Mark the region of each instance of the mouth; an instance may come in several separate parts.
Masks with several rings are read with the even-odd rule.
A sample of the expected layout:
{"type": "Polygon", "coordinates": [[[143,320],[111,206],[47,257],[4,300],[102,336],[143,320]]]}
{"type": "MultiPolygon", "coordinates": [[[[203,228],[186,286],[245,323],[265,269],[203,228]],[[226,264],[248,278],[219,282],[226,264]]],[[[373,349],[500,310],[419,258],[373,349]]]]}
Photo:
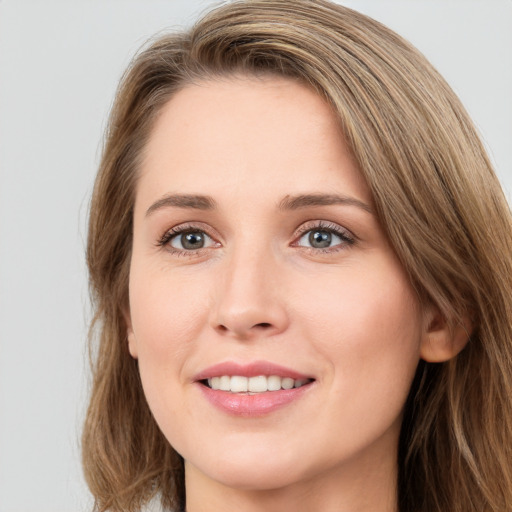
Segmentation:
{"type": "Polygon", "coordinates": [[[219,410],[232,416],[246,417],[262,417],[295,403],[301,402],[303,396],[309,395],[316,381],[313,377],[279,365],[264,361],[256,361],[248,364],[240,364],[232,362],[221,363],[208,368],[196,375],[193,380],[198,384],[203,396],[219,410]]]}
{"type": "Polygon", "coordinates": [[[307,378],[296,379],[291,377],[283,377],[276,375],[260,375],[249,377],[238,375],[221,375],[201,380],[200,383],[213,390],[218,390],[233,393],[257,394],[299,388],[311,383],[315,379],[307,378]]]}

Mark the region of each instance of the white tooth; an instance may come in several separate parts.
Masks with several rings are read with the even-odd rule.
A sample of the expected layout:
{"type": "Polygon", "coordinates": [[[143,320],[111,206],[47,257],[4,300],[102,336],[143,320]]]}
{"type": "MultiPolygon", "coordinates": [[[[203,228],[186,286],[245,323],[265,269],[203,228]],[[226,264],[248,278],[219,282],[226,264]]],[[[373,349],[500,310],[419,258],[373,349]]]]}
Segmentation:
{"type": "Polygon", "coordinates": [[[281,383],[281,387],[286,390],[287,389],[292,389],[294,386],[294,379],[290,378],[283,378],[281,383]]]}
{"type": "Polygon", "coordinates": [[[248,390],[248,378],[243,376],[232,376],[230,380],[230,388],[231,392],[247,392],[248,390]]]}
{"type": "Polygon", "coordinates": [[[264,376],[257,376],[255,377],[250,377],[248,380],[248,391],[253,392],[263,392],[267,391],[267,378],[264,376]]]}
{"type": "Polygon", "coordinates": [[[217,390],[219,389],[220,385],[220,377],[213,377],[211,380],[211,385],[212,389],[217,390]]]}
{"type": "Polygon", "coordinates": [[[281,389],[287,390],[300,387],[308,383],[307,379],[299,379],[295,380],[288,377],[284,378],[274,375],[268,377],[263,375],[249,378],[242,376],[233,376],[224,375],[207,379],[208,385],[214,390],[230,391],[234,393],[250,392],[255,393],[270,391],[277,391],[281,389]]]}
{"type": "Polygon", "coordinates": [[[281,377],[277,376],[269,376],[267,379],[267,389],[270,391],[277,391],[281,389],[281,377]]]}
{"type": "Polygon", "coordinates": [[[230,382],[231,378],[229,376],[225,375],[220,377],[219,389],[223,391],[230,391],[230,382]]]}

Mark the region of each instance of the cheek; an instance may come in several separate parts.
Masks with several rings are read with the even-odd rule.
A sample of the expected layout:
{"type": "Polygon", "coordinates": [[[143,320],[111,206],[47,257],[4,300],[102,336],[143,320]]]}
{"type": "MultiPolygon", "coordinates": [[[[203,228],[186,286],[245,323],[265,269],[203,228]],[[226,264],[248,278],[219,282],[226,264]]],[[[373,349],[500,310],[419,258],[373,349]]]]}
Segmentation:
{"type": "Polygon", "coordinates": [[[185,383],[184,365],[194,351],[207,317],[208,301],[205,293],[200,293],[202,289],[185,277],[176,276],[171,272],[165,272],[160,269],[153,272],[151,268],[140,269],[133,265],[130,277],[130,310],[133,333],[136,346],[139,369],[144,390],[150,407],[158,420],[160,410],[165,410],[172,415],[170,408],[178,409],[184,405],[177,403],[179,387],[185,383]],[[169,401],[169,396],[176,397],[169,401]]]}
{"type": "Polygon", "coordinates": [[[331,371],[325,373],[332,378],[335,389],[343,396],[349,393],[354,396],[364,397],[372,393],[375,400],[393,401],[398,405],[405,401],[419,359],[421,335],[421,313],[414,291],[398,266],[387,263],[383,264],[367,265],[363,271],[348,267],[341,277],[327,276],[317,282],[315,287],[310,287],[310,293],[295,297],[301,304],[301,329],[314,344],[316,351],[323,354],[325,360],[330,362],[331,371]]]}
{"type": "Polygon", "coordinates": [[[132,327],[137,350],[138,365],[142,384],[148,404],[159,426],[168,438],[181,439],[184,435],[180,421],[175,421],[184,415],[193,414],[191,402],[184,399],[182,390],[186,382],[184,366],[194,352],[202,329],[205,324],[208,299],[195,282],[191,284],[190,280],[158,269],[153,273],[151,268],[140,269],[133,266],[130,278],[130,307],[132,327]]]}
{"type": "Polygon", "coordinates": [[[199,287],[196,282],[192,282],[185,277],[162,271],[153,273],[133,271],[130,277],[130,310],[133,330],[137,340],[139,356],[153,357],[158,361],[164,362],[161,356],[168,354],[173,354],[173,359],[192,344],[206,317],[208,308],[208,300],[204,288],[199,287]]]}
{"type": "Polygon", "coordinates": [[[328,400],[319,407],[330,410],[326,430],[332,429],[331,436],[339,436],[339,431],[343,430],[347,445],[343,449],[352,450],[365,445],[389,431],[399,429],[403,409],[418,364],[421,333],[421,316],[414,293],[401,272],[391,272],[392,268],[384,272],[374,272],[370,269],[363,273],[356,271],[347,272],[343,279],[336,284],[326,279],[324,293],[311,293],[307,302],[308,320],[302,327],[314,344],[316,354],[321,353],[329,368],[324,374],[327,380],[323,382],[330,391],[328,400]]]}

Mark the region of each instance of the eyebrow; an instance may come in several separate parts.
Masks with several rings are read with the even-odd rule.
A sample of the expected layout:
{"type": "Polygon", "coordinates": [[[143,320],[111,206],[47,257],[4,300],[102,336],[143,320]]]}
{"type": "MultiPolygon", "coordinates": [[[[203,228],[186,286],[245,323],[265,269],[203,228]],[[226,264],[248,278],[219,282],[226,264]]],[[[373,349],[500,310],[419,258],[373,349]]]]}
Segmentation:
{"type": "Polygon", "coordinates": [[[186,208],[190,209],[207,210],[212,210],[216,208],[216,203],[214,199],[209,196],[201,195],[177,194],[169,194],[158,200],[149,207],[146,212],[146,216],[150,215],[161,208],[170,207],[186,208]]]}
{"type": "MultiPolygon", "coordinates": [[[[371,214],[375,213],[370,206],[356,198],[334,194],[304,194],[293,196],[287,195],[278,203],[278,210],[295,210],[312,207],[335,205],[339,204],[357,207],[371,214]]],[[[217,203],[212,197],[203,195],[181,194],[169,194],[159,199],[148,208],[146,212],[147,217],[159,209],[167,207],[174,207],[190,209],[207,210],[213,210],[217,208],[217,203]]]]}
{"type": "Polygon", "coordinates": [[[333,194],[305,194],[303,195],[291,196],[287,195],[283,200],[281,200],[278,206],[280,210],[296,210],[311,207],[335,205],[344,205],[357,207],[373,215],[374,213],[373,209],[367,204],[357,199],[352,197],[333,194]]]}

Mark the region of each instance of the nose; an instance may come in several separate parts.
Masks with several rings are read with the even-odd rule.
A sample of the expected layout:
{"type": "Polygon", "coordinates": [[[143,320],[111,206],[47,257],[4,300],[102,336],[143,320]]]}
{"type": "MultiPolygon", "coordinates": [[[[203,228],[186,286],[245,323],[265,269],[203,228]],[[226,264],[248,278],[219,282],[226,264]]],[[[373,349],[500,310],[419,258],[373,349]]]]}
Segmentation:
{"type": "Polygon", "coordinates": [[[241,251],[233,254],[223,262],[223,267],[218,276],[218,286],[216,290],[215,303],[211,311],[211,325],[219,334],[243,340],[248,340],[261,337],[269,337],[283,332],[287,327],[289,322],[282,285],[282,276],[277,265],[276,258],[263,251],[257,253],[249,251],[241,251]]]}

